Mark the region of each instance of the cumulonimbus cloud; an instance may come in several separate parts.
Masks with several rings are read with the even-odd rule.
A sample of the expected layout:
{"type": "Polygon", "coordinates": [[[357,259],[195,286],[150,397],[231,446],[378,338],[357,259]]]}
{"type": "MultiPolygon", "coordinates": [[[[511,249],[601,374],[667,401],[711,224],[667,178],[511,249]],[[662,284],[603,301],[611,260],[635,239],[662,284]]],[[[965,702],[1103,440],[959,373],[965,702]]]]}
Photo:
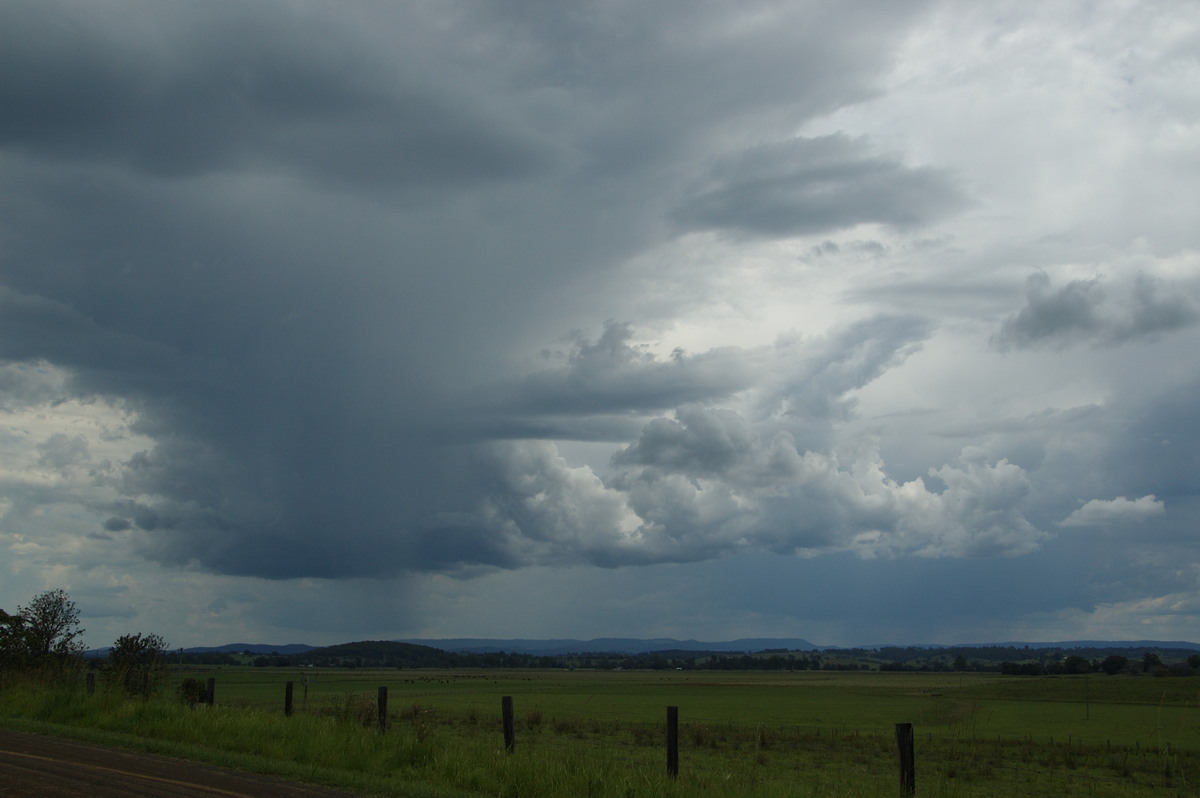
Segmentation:
{"type": "MultiPolygon", "coordinates": [[[[884,154],[869,140],[841,135],[797,137],[804,124],[871,95],[922,2],[879,3],[869,15],[843,14],[835,4],[614,4],[596,15],[553,3],[532,15],[500,6],[405,4],[359,16],[283,3],[77,4],[18,0],[0,7],[0,166],[7,186],[0,271],[0,359],[0,404],[53,400],[33,364],[52,364],[64,396],[120,403],[145,447],[95,472],[97,526],[153,561],[226,573],[283,578],[369,576],[576,561],[611,565],[715,558],[744,547],[805,554],[834,550],[939,556],[1028,552],[1042,537],[1022,514],[1028,477],[1014,462],[967,453],[920,479],[895,481],[875,446],[853,447],[838,426],[855,418],[857,393],[920,349],[936,326],[910,311],[878,316],[856,308],[822,335],[780,335],[774,345],[720,346],[656,358],[623,320],[592,333],[639,284],[623,277],[630,259],[700,230],[753,239],[832,233],[866,223],[903,229],[943,220],[967,204],[953,173],[884,154]],[[575,325],[588,329],[537,369],[512,363],[575,325]],[[567,440],[616,453],[582,465],[564,455],[567,440]]],[[[99,447],[69,436],[43,441],[44,467],[68,468],[99,447]]],[[[1082,290],[1084,311],[1058,327],[1014,322],[1012,336],[1023,345],[1087,326],[1091,294],[1082,290]]],[[[1148,330],[1162,297],[1150,289],[1132,328],[1148,330]]],[[[665,330],[680,305],[666,296],[647,322],[665,330]]]]}
{"type": "Polygon", "coordinates": [[[930,472],[945,487],[931,490],[921,478],[900,484],[889,478],[879,454],[858,449],[845,463],[836,452],[801,451],[785,431],[765,438],[737,413],[691,406],[649,424],[637,441],[616,453],[611,474],[603,479],[586,466],[569,466],[550,442],[508,442],[495,445],[492,463],[504,488],[483,501],[471,524],[485,527],[506,559],[532,564],[585,563],[606,566],[705,560],[745,550],[765,550],[793,556],[851,550],[865,557],[913,555],[933,557],[1008,556],[1032,553],[1049,537],[1026,519],[1021,509],[1031,485],[1023,469],[1006,461],[987,462],[980,453],[965,451],[957,461],[930,472]]]}

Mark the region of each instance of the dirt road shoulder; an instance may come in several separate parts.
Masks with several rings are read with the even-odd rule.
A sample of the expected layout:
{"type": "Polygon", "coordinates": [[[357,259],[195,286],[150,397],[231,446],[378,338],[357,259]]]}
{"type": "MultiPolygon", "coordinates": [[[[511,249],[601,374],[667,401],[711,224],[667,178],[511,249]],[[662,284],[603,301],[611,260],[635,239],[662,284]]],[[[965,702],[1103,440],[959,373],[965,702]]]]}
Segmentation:
{"type": "Polygon", "coordinates": [[[354,793],[300,783],[179,759],[44,735],[0,729],[0,796],[28,796],[110,798],[121,796],[168,796],[182,798],[229,796],[248,798],[352,798],[354,793]]]}

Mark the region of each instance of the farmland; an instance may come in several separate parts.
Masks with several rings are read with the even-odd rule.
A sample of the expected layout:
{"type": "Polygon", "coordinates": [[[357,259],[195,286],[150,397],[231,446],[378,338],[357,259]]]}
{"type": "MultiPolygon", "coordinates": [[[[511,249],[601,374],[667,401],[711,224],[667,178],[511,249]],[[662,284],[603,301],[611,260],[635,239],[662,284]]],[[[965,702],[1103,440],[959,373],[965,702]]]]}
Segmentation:
{"type": "Polygon", "coordinates": [[[487,670],[429,670],[302,668],[226,668],[217,670],[171,670],[154,700],[125,699],[105,691],[8,689],[0,692],[0,723],[82,728],[81,734],[109,735],[127,745],[154,745],[172,752],[386,794],[541,796],[869,796],[898,794],[894,724],[914,723],[919,796],[1147,796],[1200,794],[1200,681],[1190,678],[1091,675],[1026,678],[971,673],[487,670]],[[215,679],[215,705],[188,709],[172,697],[173,688],[182,678],[215,679]],[[664,732],[666,706],[679,707],[680,777],[671,780],[665,773],[664,732]],[[513,696],[516,724],[516,750],[505,753],[500,722],[501,696],[513,696]],[[378,732],[377,688],[388,687],[388,733],[378,732]],[[285,682],[294,685],[294,715],[283,717],[285,682]]]}

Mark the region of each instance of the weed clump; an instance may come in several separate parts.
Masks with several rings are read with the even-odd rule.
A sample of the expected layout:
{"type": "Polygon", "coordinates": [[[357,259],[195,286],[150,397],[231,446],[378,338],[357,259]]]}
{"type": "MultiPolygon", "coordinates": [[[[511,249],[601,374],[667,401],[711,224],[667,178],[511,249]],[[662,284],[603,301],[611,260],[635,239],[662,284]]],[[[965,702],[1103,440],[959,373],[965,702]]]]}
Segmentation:
{"type": "Polygon", "coordinates": [[[198,679],[191,677],[186,677],[182,681],[177,689],[177,696],[182,704],[186,706],[190,709],[194,709],[197,705],[205,701],[207,697],[207,688],[206,684],[198,679]]]}

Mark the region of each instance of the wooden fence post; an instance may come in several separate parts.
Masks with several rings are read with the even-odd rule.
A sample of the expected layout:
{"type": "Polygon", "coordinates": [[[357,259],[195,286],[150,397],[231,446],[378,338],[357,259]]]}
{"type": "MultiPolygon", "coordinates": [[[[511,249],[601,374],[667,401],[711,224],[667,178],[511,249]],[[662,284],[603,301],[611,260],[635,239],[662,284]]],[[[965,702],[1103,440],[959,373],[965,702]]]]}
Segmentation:
{"type": "Polygon", "coordinates": [[[667,774],[673,778],[678,776],[679,769],[678,750],[678,706],[667,706],[667,774]]]}
{"type": "Polygon", "coordinates": [[[378,688],[377,707],[380,733],[385,733],[387,729],[388,719],[388,689],[385,685],[378,688]]]}
{"type": "Polygon", "coordinates": [[[502,716],[504,740],[505,748],[508,753],[513,753],[515,749],[515,726],[513,706],[513,700],[511,696],[504,696],[502,699],[502,716]]]}
{"type": "Polygon", "coordinates": [[[215,697],[215,677],[209,677],[207,680],[205,702],[207,706],[213,706],[215,697]]]}
{"type": "Polygon", "coordinates": [[[95,688],[95,672],[88,672],[86,675],[86,691],[87,695],[93,695],[95,688]]]}
{"type": "Polygon", "coordinates": [[[286,681],[285,690],[285,716],[291,718],[293,711],[294,681],[286,681]]]}
{"type": "Polygon", "coordinates": [[[895,732],[899,755],[900,792],[903,797],[909,798],[915,794],[915,762],[913,725],[909,723],[896,723],[895,732]]]}

